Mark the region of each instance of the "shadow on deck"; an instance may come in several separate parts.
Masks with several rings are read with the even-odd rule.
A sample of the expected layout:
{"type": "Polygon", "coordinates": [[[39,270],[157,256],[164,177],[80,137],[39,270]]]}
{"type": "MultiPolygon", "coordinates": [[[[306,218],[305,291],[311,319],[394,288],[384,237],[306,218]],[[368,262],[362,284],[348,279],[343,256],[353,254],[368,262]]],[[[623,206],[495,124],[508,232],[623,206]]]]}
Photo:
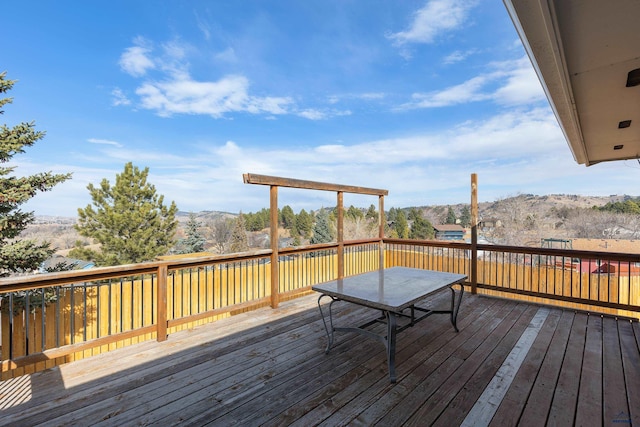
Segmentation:
{"type": "MultiPolygon", "coordinates": [[[[447,316],[435,316],[399,334],[396,359],[397,383],[390,385],[384,346],[357,334],[337,334],[337,343],[328,355],[324,354],[326,338],[314,295],[283,303],[278,309],[261,309],[171,335],[166,342],[145,342],[27,376],[0,382],[0,425],[211,425],[386,425],[575,425],[640,425],[640,323],[530,304],[466,294],[458,319],[459,333],[454,332],[447,316]]],[[[378,313],[345,303],[336,303],[336,326],[359,323],[378,313]]],[[[435,307],[448,307],[450,294],[443,292],[430,303],[435,307]]]]}

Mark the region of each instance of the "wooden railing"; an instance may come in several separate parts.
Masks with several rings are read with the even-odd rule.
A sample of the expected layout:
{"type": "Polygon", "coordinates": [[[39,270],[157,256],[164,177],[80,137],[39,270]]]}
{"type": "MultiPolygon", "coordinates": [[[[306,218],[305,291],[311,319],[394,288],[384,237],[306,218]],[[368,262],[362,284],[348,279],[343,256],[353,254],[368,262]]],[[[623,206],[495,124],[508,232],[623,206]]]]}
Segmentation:
{"type": "MultiPolygon", "coordinates": [[[[640,318],[640,254],[630,254],[554,249],[477,244],[477,283],[470,283],[470,287],[476,287],[479,293],[546,304],[551,304],[583,310],[636,318],[640,318]]],[[[463,243],[425,241],[421,242],[386,239],[385,262],[387,266],[400,265],[466,274],[471,277],[472,245],[463,243]]]]}
{"type": "MultiPolygon", "coordinates": [[[[173,332],[270,304],[272,288],[271,249],[239,254],[183,259],[5,279],[0,280],[2,352],[2,379],[36,371],[149,339],[165,340],[173,332]]],[[[469,288],[492,295],[560,305],[636,318],[640,317],[640,255],[485,245],[477,245],[477,283],[469,282],[469,288]]],[[[466,274],[472,278],[472,246],[464,243],[385,239],[383,254],[378,239],[338,243],[281,249],[278,254],[278,296],[280,300],[311,292],[311,285],[338,278],[338,253],[342,252],[344,276],[349,276],[389,266],[405,266],[466,274]]]]}

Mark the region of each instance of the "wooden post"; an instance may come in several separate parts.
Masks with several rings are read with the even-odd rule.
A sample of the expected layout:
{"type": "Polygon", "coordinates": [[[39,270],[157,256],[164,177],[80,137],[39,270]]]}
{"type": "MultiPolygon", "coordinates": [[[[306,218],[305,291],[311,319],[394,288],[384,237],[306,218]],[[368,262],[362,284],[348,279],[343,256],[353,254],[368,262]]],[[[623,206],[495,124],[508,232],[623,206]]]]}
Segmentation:
{"type": "Polygon", "coordinates": [[[278,257],[279,247],[278,224],[278,186],[274,185],[270,185],[270,238],[272,254],[271,255],[271,307],[275,309],[278,307],[279,301],[279,288],[278,257]]]}
{"type": "Polygon", "coordinates": [[[386,267],[385,263],[384,244],[385,220],[384,203],[384,196],[380,194],[379,199],[379,212],[378,216],[379,234],[378,233],[379,241],[379,268],[384,268],[386,267]]]}
{"type": "Polygon", "coordinates": [[[471,279],[470,277],[471,285],[471,290],[472,294],[477,294],[477,274],[478,268],[477,245],[478,235],[477,237],[478,215],[477,186],[478,186],[477,178],[477,174],[473,173],[471,176],[471,279]]]}
{"type": "Polygon", "coordinates": [[[157,308],[157,341],[161,342],[166,340],[168,335],[167,332],[167,288],[168,268],[166,264],[162,264],[158,266],[157,279],[157,287],[158,287],[156,304],[157,308]]]}
{"type": "Polygon", "coordinates": [[[338,248],[337,246],[338,269],[338,279],[344,278],[344,234],[343,230],[344,222],[344,193],[341,191],[337,191],[337,209],[338,213],[337,222],[337,240],[338,248]]]}

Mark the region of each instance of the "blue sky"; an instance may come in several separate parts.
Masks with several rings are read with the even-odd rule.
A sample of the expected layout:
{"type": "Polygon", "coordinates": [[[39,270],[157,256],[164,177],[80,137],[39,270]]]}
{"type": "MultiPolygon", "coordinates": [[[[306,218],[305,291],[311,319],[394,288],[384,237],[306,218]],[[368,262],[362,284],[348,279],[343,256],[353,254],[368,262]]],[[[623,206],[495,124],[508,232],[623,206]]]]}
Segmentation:
{"type": "MultiPolygon", "coordinates": [[[[0,69],[18,81],[9,95],[15,99],[0,120],[10,126],[33,119],[47,137],[12,161],[18,175],[47,171],[73,173],[73,179],[33,198],[24,208],[40,215],[74,216],[91,201],[86,185],[107,179],[112,183],[128,161],[141,168],[150,167],[149,181],[182,211],[255,211],[268,206],[268,187],[242,184],[243,172],[387,189],[386,208],[470,202],[470,174],[478,173],[480,201],[489,201],[521,193],[602,195],[619,194],[637,195],[639,167],[636,162],[617,162],[586,167],[575,163],[502,2],[458,0],[187,1],[24,1],[4,2],[0,42],[0,69]]],[[[279,192],[280,205],[290,204],[295,211],[335,205],[335,194],[286,189],[279,192]]],[[[345,195],[345,204],[367,207],[377,199],[345,195]]]]}

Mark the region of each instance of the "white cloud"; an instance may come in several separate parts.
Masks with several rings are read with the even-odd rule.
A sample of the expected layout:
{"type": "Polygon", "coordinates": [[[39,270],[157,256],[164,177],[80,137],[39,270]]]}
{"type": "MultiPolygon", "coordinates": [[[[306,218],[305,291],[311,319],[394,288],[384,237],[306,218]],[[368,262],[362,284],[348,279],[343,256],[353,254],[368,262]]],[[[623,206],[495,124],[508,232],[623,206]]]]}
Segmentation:
{"type": "Polygon", "coordinates": [[[198,28],[202,33],[205,40],[210,40],[211,35],[210,26],[207,22],[200,18],[199,14],[195,10],[194,12],[194,16],[195,14],[196,21],[198,28]]]}
{"type": "Polygon", "coordinates": [[[155,68],[154,62],[150,57],[151,49],[145,46],[146,42],[139,37],[136,41],[137,45],[127,48],[120,57],[119,64],[123,71],[135,77],[139,77],[144,76],[149,69],[155,68]]]}
{"type": "Polygon", "coordinates": [[[474,77],[461,84],[447,88],[443,90],[424,94],[420,93],[412,94],[413,101],[400,107],[400,109],[431,108],[448,106],[465,103],[490,99],[491,95],[486,93],[482,93],[482,90],[490,79],[487,75],[474,77]]]}
{"type": "Polygon", "coordinates": [[[103,139],[91,138],[87,140],[89,143],[96,144],[105,145],[109,145],[117,147],[123,147],[121,146],[123,145],[116,141],[109,140],[103,139]]]}
{"type": "Polygon", "coordinates": [[[537,76],[528,58],[525,57],[515,63],[515,68],[509,71],[506,81],[494,94],[497,103],[508,105],[521,105],[545,99],[544,92],[537,76]]]}
{"type": "Polygon", "coordinates": [[[116,88],[111,92],[112,98],[112,105],[117,106],[129,105],[132,103],[131,102],[120,88],[116,88]]]}
{"type": "Polygon", "coordinates": [[[427,93],[416,93],[412,95],[413,100],[398,107],[399,111],[411,109],[444,107],[474,102],[490,100],[502,105],[525,105],[545,99],[542,88],[528,59],[526,57],[513,61],[506,61],[489,64],[489,71],[469,79],[463,83],[440,90],[427,93]]]}
{"type": "Polygon", "coordinates": [[[215,55],[215,59],[219,60],[220,61],[229,63],[233,63],[237,62],[238,59],[234,49],[231,47],[229,47],[223,51],[220,52],[215,55]]]}
{"type": "Polygon", "coordinates": [[[215,118],[223,117],[225,113],[236,112],[248,112],[254,114],[266,113],[275,115],[288,113],[287,107],[293,102],[290,98],[278,97],[256,97],[248,95],[249,82],[244,76],[232,75],[221,78],[215,82],[198,82],[187,76],[183,76],[179,79],[168,80],[163,82],[145,82],[135,91],[141,98],[142,107],[148,109],[156,111],[158,115],[167,117],[176,114],[200,114],[209,115],[215,118]]]}
{"type": "MultiPolygon", "coordinates": [[[[617,164],[608,164],[585,168],[573,162],[570,152],[552,113],[543,108],[507,111],[482,121],[468,121],[452,128],[400,137],[366,141],[350,145],[342,144],[312,146],[250,147],[234,141],[217,144],[207,140],[192,145],[179,156],[160,150],[154,152],[121,150],[107,140],[93,139],[98,143],[103,143],[111,151],[105,151],[104,161],[113,160],[98,167],[59,165],[29,164],[28,170],[50,170],[74,173],[74,179],[50,193],[39,195],[26,209],[34,209],[40,214],[76,215],[76,209],[90,202],[86,187],[89,182],[96,184],[103,178],[111,180],[122,171],[122,164],[133,158],[139,163],[150,168],[149,180],[168,201],[174,200],[182,211],[220,210],[234,212],[255,211],[269,205],[269,187],[242,184],[242,173],[254,173],[388,189],[391,193],[385,200],[385,206],[405,207],[414,205],[458,203],[469,201],[469,175],[473,172],[479,174],[479,200],[489,200],[517,193],[548,194],[550,187],[556,192],[574,193],[580,189],[599,190],[602,194],[625,193],[632,194],[636,186],[627,169],[617,164]]],[[[289,204],[295,209],[315,209],[322,205],[331,206],[335,201],[335,194],[297,191],[293,195],[284,191],[279,196],[280,204],[289,204]]]]}
{"type": "Polygon", "coordinates": [[[433,43],[438,36],[444,33],[455,30],[461,27],[465,20],[470,9],[473,5],[471,2],[463,0],[431,0],[426,3],[424,7],[415,12],[412,22],[406,30],[391,34],[388,37],[394,41],[396,45],[400,46],[409,43],[433,43]]]}
{"type": "Polygon", "coordinates": [[[448,65],[456,63],[463,61],[468,57],[476,52],[475,48],[471,50],[463,51],[457,50],[453,52],[446,56],[443,60],[443,64],[448,65]]]}
{"type": "MultiPolygon", "coordinates": [[[[161,117],[168,117],[176,114],[207,115],[218,119],[229,113],[245,112],[252,114],[264,114],[271,118],[278,115],[295,114],[314,120],[324,118],[329,115],[316,110],[305,110],[299,113],[294,105],[294,101],[289,97],[267,96],[254,96],[249,93],[250,85],[249,80],[244,76],[239,74],[223,76],[213,81],[197,81],[190,75],[188,57],[192,47],[177,40],[165,43],[161,47],[162,54],[153,58],[149,42],[142,39],[136,39],[137,45],[126,49],[120,60],[121,69],[131,75],[144,78],[135,91],[142,108],[154,111],[161,117]],[[145,76],[150,69],[160,70],[163,75],[158,79],[152,79],[145,76]]],[[[114,105],[129,105],[131,102],[119,88],[112,92],[114,105]]],[[[229,48],[217,58],[232,62],[236,56],[233,49],[229,48]]]]}
{"type": "Polygon", "coordinates": [[[298,116],[312,120],[322,120],[326,118],[327,116],[325,113],[315,109],[308,109],[298,112],[298,116]]]}

